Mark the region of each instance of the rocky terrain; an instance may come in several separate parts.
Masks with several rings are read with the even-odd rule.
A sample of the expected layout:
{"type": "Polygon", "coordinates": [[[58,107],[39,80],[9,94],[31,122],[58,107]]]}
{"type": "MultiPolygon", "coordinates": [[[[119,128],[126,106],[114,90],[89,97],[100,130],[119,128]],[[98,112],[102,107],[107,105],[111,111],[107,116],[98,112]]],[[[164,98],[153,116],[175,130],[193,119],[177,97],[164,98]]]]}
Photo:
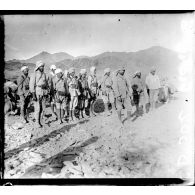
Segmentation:
{"type": "MultiPolygon", "coordinates": [[[[56,124],[48,109],[44,120],[45,126],[41,129],[35,129],[32,121],[24,126],[20,121],[19,116],[11,116],[5,119],[5,168],[4,177],[7,178],[128,178],[155,178],[190,177],[192,163],[190,150],[192,136],[188,131],[184,132],[186,139],[180,139],[184,136],[181,131],[181,122],[178,117],[181,112],[187,112],[189,107],[184,94],[177,92],[168,104],[159,104],[157,109],[144,115],[138,117],[132,116],[131,120],[126,122],[124,128],[120,128],[116,113],[105,117],[103,113],[99,114],[95,117],[91,118],[87,118],[70,124],[65,123],[60,125],[56,124]],[[188,155],[187,162],[182,156],[188,155]]],[[[32,120],[32,113],[30,113],[30,117],[32,120]]],[[[124,118],[126,117],[124,112],[124,118]]]]}

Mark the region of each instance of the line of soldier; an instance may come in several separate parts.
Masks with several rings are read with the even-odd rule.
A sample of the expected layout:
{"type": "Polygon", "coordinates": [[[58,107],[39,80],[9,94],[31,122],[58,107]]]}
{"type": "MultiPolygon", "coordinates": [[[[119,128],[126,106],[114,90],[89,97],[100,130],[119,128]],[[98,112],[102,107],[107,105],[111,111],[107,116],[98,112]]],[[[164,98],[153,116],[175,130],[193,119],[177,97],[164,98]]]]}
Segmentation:
{"type": "Polygon", "coordinates": [[[71,68],[63,73],[63,71],[54,65],[50,66],[50,71],[48,77],[44,71],[44,67],[45,65],[41,60],[36,63],[35,71],[30,78],[28,74],[28,67],[24,66],[21,68],[22,74],[18,79],[18,93],[20,97],[21,107],[21,116],[26,124],[28,121],[26,111],[30,101],[30,96],[34,102],[34,107],[35,113],[34,113],[36,124],[38,128],[42,127],[41,120],[45,114],[46,102],[49,94],[50,100],[49,100],[52,113],[60,124],[63,123],[64,116],[69,116],[69,120],[72,121],[79,120],[75,116],[75,108],[78,107],[80,117],[82,118],[86,117],[85,108],[89,107],[91,116],[95,115],[93,108],[95,100],[100,92],[100,90],[105,107],[105,114],[110,115],[115,109],[122,126],[124,121],[122,119],[121,111],[124,107],[127,111],[127,120],[130,119],[132,110],[132,99],[134,102],[138,111],[140,105],[143,106],[143,111],[146,112],[146,104],[149,98],[151,109],[155,109],[155,102],[157,101],[160,85],[160,81],[158,77],[155,73],[155,68],[152,68],[149,75],[148,75],[144,84],[141,79],[141,72],[137,70],[131,82],[128,81],[124,75],[125,71],[123,67],[117,70],[113,79],[111,76],[111,71],[108,67],[104,71],[104,75],[102,81],[98,83],[95,67],[91,67],[89,76],[87,76],[87,70],[82,68],[77,78],[75,73],[75,69],[71,68]],[[107,104],[111,102],[112,108],[110,111],[107,104]],[[150,92],[148,97],[147,88],[150,92]]]}

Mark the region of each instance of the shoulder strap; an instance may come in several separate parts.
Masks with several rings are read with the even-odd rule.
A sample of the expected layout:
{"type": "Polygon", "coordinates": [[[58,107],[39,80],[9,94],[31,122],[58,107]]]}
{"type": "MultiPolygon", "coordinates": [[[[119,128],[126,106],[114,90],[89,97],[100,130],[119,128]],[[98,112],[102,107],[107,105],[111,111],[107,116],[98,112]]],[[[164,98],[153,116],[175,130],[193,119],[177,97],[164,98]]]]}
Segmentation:
{"type": "Polygon", "coordinates": [[[23,79],[21,83],[19,84],[17,88],[19,88],[24,82],[25,79],[22,74],[21,76],[23,79]]]}

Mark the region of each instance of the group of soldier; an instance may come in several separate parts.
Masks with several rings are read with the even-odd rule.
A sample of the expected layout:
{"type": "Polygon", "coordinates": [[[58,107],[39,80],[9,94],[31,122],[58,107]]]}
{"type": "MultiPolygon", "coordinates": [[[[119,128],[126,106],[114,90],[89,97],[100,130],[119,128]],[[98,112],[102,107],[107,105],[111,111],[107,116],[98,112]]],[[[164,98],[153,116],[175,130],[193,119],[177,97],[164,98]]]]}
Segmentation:
{"type": "Polygon", "coordinates": [[[130,81],[124,76],[126,68],[122,67],[114,72],[114,77],[111,73],[110,67],[104,70],[103,80],[98,81],[96,73],[96,67],[92,66],[87,76],[87,69],[81,69],[77,76],[75,70],[72,66],[69,70],[63,71],[54,65],[50,65],[50,71],[48,75],[44,72],[45,63],[39,60],[36,64],[35,70],[31,76],[28,75],[29,70],[27,66],[23,66],[21,69],[21,74],[17,81],[17,89],[20,100],[20,111],[23,122],[28,123],[27,107],[32,100],[34,104],[34,117],[37,128],[42,128],[42,119],[45,114],[46,103],[49,96],[49,103],[51,108],[52,114],[59,123],[60,124],[66,121],[75,121],[81,118],[89,117],[95,115],[94,110],[94,104],[100,93],[103,100],[105,109],[105,115],[107,116],[116,111],[118,118],[123,126],[124,121],[121,113],[122,109],[126,109],[127,113],[127,122],[130,118],[132,113],[132,104],[136,105],[136,111],[138,111],[140,106],[144,107],[142,112],[146,113],[146,105],[149,101],[151,110],[155,108],[155,104],[157,100],[160,86],[160,81],[158,77],[155,73],[156,71],[154,67],[152,67],[149,74],[146,78],[145,82],[143,82],[141,71],[136,71],[133,76],[132,80],[130,81]],[[79,110],[79,117],[75,117],[75,109],[79,110]],[[89,113],[86,113],[86,108],[89,108],[89,113]],[[109,104],[111,105],[111,109],[109,109],[109,104]]]}

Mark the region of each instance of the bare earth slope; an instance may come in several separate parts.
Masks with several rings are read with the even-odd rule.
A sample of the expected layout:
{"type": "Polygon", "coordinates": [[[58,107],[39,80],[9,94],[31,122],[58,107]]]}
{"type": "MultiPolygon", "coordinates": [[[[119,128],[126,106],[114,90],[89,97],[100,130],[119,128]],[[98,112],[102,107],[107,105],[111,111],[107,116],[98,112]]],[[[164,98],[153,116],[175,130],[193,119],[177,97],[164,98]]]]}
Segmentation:
{"type": "Polygon", "coordinates": [[[56,125],[51,117],[46,119],[46,123],[43,129],[33,129],[33,123],[28,124],[25,128],[14,130],[13,128],[18,120],[16,116],[8,119],[7,124],[5,124],[5,140],[6,144],[5,151],[5,178],[77,178],[89,178],[118,177],[122,178],[127,177],[131,178],[168,177],[190,177],[189,173],[191,161],[183,162],[182,157],[190,149],[186,147],[186,142],[181,140],[181,123],[178,117],[182,110],[188,109],[188,103],[185,99],[184,95],[177,92],[169,103],[161,105],[154,111],[137,118],[132,117],[132,121],[128,122],[123,130],[123,136],[119,139],[119,123],[115,114],[106,118],[102,115],[71,124],[56,125]]]}

